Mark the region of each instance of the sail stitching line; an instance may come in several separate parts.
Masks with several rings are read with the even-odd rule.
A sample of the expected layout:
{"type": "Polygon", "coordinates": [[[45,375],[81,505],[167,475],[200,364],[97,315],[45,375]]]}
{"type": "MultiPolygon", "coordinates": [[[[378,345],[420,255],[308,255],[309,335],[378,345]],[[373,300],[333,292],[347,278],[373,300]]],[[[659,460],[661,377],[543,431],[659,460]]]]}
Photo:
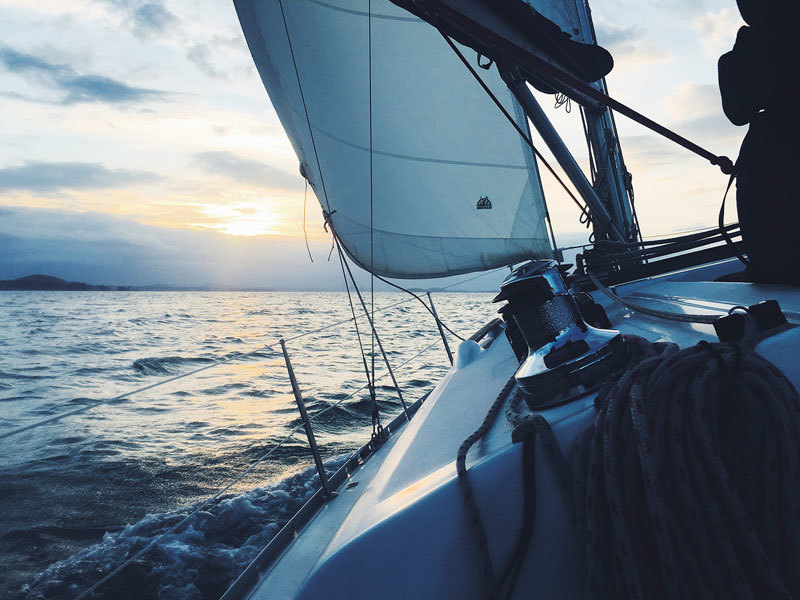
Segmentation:
{"type": "MultiPolygon", "coordinates": [[[[471,161],[466,161],[447,159],[411,155],[385,151],[386,150],[373,150],[373,154],[403,160],[462,166],[493,168],[519,170],[528,170],[527,165],[516,165],[471,161]]],[[[369,148],[365,147],[324,130],[317,126],[317,132],[331,139],[353,148],[364,151],[369,151],[369,148]]]]}

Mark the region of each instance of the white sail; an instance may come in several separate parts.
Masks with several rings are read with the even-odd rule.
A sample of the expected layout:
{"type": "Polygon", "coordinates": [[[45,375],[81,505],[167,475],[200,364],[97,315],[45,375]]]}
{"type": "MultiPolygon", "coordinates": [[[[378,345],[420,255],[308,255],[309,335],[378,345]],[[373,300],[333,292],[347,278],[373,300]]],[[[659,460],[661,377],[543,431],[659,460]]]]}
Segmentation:
{"type": "MultiPolygon", "coordinates": [[[[300,160],[303,171],[351,258],[380,275],[404,278],[436,277],[492,268],[552,254],[544,221],[546,210],[535,160],[530,150],[434,28],[383,0],[242,0],[234,0],[253,58],[274,106],[300,160]]],[[[525,117],[494,68],[480,74],[522,127],[527,128],[525,117]]],[[[475,53],[467,49],[464,54],[475,61],[475,53]]]]}

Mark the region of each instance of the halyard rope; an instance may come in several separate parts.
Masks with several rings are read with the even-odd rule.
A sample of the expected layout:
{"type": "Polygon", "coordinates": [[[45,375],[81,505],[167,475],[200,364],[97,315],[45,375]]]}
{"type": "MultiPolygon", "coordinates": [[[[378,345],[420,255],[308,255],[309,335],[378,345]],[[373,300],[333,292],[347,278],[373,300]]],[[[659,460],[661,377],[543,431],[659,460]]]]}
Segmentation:
{"type": "Polygon", "coordinates": [[[587,268],[585,272],[597,289],[612,300],[636,312],[650,316],[676,321],[693,323],[708,324],[714,324],[718,319],[725,315],[707,315],[678,313],[653,309],[641,306],[627,301],[621,298],[600,282],[598,278],[587,268]]]}

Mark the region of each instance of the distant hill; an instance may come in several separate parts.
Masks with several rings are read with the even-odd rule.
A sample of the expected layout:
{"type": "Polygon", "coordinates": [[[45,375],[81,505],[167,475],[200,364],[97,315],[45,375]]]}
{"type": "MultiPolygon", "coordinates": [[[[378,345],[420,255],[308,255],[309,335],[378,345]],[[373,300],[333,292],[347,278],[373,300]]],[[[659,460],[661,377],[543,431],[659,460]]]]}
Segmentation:
{"type": "Polygon", "coordinates": [[[69,282],[54,276],[36,274],[12,280],[0,280],[0,290],[5,291],[81,291],[104,290],[116,290],[129,289],[115,286],[97,286],[79,282],[69,282]]]}

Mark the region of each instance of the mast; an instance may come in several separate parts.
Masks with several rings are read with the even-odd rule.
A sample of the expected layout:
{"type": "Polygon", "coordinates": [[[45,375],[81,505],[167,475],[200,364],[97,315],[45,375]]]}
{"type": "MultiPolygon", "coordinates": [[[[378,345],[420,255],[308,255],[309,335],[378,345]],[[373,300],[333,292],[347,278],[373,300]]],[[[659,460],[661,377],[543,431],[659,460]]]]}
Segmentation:
{"type": "MultiPolygon", "coordinates": [[[[640,233],[634,215],[632,177],[625,166],[621,151],[617,129],[613,114],[609,107],[603,106],[598,110],[588,110],[584,106],[580,106],[585,125],[585,132],[592,156],[592,177],[595,193],[605,202],[608,209],[627,241],[640,241],[640,233]]],[[[581,42],[588,44],[598,44],[589,6],[587,0],[574,0],[579,22],[581,42]]],[[[609,95],[605,77],[591,85],[604,94],[609,95]]]]}

